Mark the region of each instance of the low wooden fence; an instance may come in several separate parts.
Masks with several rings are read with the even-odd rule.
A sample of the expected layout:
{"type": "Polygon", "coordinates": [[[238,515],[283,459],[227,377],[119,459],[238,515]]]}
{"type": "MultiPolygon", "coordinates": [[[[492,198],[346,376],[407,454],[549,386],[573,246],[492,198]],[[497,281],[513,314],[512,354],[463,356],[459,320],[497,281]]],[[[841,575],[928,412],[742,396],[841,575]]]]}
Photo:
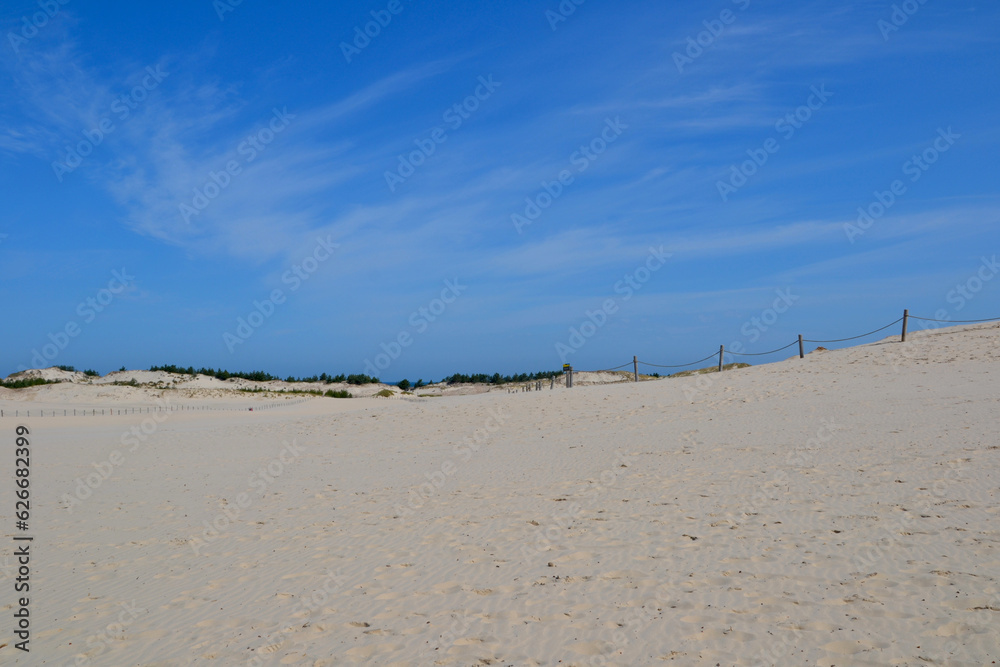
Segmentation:
{"type": "Polygon", "coordinates": [[[305,398],[286,402],[237,407],[191,405],[152,406],[117,408],[98,408],[32,409],[0,409],[0,417],[22,417],[19,412],[25,412],[24,417],[86,416],[90,417],[99,416],[115,416],[169,412],[229,411],[258,411],[297,404],[310,399],[305,398]]]}

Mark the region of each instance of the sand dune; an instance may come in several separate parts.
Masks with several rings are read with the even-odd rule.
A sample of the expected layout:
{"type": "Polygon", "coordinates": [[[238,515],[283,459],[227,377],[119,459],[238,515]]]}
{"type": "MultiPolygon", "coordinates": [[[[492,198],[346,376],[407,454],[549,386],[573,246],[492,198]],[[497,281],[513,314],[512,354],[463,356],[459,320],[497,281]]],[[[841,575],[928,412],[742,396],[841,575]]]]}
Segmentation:
{"type": "MultiPolygon", "coordinates": [[[[0,635],[3,664],[222,665],[985,665],[1000,659],[1000,453],[997,424],[1000,327],[989,325],[916,333],[905,346],[894,339],[754,368],[674,380],[427,398],[292,401],[266,411],[182,412],[150,417],[32,419],[36,592],[31,655],[12,649],[8,626],[0,635]]],[[[157,392],[113,385],[82,388],[66,384],[31,389],[35,404],[136,402],[140,394],[78,395],[72,391],[157,392]]],[[[230,399],[191,394],[185,402],[213,406],[230,399]]],[[[2,474],[0,496],[12,498],[12,474],[2,474]]],[[[0,519],[10,527],[12,503],[4,503],[0,519]]],[[[4,392],[0,404],[24,406],[4,392]]],[[[12,434],[15,420],[3,419],[0,426],[12,434]]]]}
{"type": "MultiPolygon", "coordinates": [[[[94,400],[113,399],[118,403],[148,405],[152,399],[170,398],[176,403],[191,399],[221,398],[244,399],[247,391],[268,392],[267,398],[287,399],[296,392],[320,391],[347,391],[354,397],[370,397],[389,390],[396,398],[407,394],[396,386],[379,383],[356,385],[345,383],[262,381],[233,378],[224,381],[214,377],[199,374],[194,376],[160,371],[116,371],[102,377],[90,377],[79,371],[70,372],[53,367],[44,369],[34,369],[12,374],[7,380],[40,378],[60,383],[15,390],[0,387],[0,404],[9,400],[15,407],[19,404],[35,404],[44,409],[83,403],[92,404],[94,400]]],[[[493,391],[507,393],[537,389],[534,381],[497,385],[462,383],[450,384],[443,382],[426,385],[407,393],[427,397],[470,395],[493,391]]],[[[583,386],[633,382],[632,373],[623,371],[615,372],[575,372],[574,385],[583,386]]],[[[540,381],[543,390],[554,386],[565,387],[566,377],[558,377],[552,382],[545,380],[540,381]]],[[[652,378],[640,376],[644,380],[652,378]]]]}

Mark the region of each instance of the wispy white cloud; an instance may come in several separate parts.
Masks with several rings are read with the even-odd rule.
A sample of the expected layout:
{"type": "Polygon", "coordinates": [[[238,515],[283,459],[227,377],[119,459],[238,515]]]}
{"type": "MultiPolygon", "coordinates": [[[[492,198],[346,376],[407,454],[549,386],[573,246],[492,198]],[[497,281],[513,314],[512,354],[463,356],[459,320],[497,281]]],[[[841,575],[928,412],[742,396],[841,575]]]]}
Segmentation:
{"type": "Polygon", "coordinates": [[[761,101],[764,94],[763,84],[742,82],[729,85],[714,85],[707,88],[691,90],[693,92],[650,98],[637,98],[634,91],[625,90],[615,98],[599,105],[578,105],[572,109],[572,113],[590,115],[622,114],[631,111],[647,111],[676,110],[688,112],[705,110],[720,104],[743,104],[761,101]]]}
{"type": "MultiPolygon", "coordinates": [[[[200,252],[233,254],[256,261],[288,252],[305,233],[332,227],[330,206],[319,199],[358,176],[361,167],[346,155],[353,142],[337,133],[338,124],[418,86],[448,69],[452,61],[437,61],[397,71],[336,102],[312,108],[287,110],[294,117],[285,131],[251,160],[238,152],[246,137],[268,126],[270,111],[253,120],[235,88],[179,74],[191,70],[165,58],[159,65],[169,73],[167,80],[123,120],[114,119],[115,129],[69,178],[85,178],[106,189],[125,210],[124,223],[139,233],[200,252]],[[181,204],[191,206],[197,191],[203,191],[213,172],[228,182],[207,207],[183,219],[181,204]],[[240,174],[224,176],[227,161],[238,161],[240,174]]],[[[60,158],[62,148],[83,139],[83,133],[99,126],[115,96],[146,73],[143,67],[118,82],[83,65],[85,58],[71,41],[44,53],[12,70],[23,116],[36,120],[28,124],[9,123],[0,136],[0,150],[35,156],[50,162],[60,158]]],[[[357,214],[348,213],[339,227],[345,232],[357,214]]],[[[192,53],[182,60],[190,65],[198,58],[192,53]]],[[[385,208],[374,207],[370,214],[376,215],[385,208]]]]}

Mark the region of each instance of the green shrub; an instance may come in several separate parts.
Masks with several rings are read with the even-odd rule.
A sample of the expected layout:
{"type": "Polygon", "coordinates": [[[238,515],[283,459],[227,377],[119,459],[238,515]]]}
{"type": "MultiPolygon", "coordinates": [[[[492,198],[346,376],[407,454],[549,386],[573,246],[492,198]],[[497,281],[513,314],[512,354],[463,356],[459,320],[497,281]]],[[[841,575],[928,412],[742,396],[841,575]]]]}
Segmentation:
{"type": "Polygon", "coordinates": [[[403,379],[403,380],[399,382],[397,386],[403,391],[407,391],[411,386],[410,382],[406,379],[403,379]]]}
{"type": "Polygon", "coordinates": [[[388,389],[383,389],[375,394],[375,396],[382,397],[390,397],[394,396],[394,392],[388,389]]]}
{"type": "Polygon", "coordinates": [[[352,394],[345,390],[338,390],[336,391],[332,390],[328,390],[323,396],[334,398],[353,398],[352,394]]]}
{"type": "Polygon", "coordinates": [[[96,371],[92,369],[88,369],[83,371],[84,375],[85,375],[89,377],[100,377],[100,374],[96,371]]]}
{"type": "Polygon", "coordinates": [[[18,389],[42,385],[59,383],[61,380],[49,380],[42,378],[31,378],[4,382],[0,382],[0,385],[12,389],[18,389]]]}

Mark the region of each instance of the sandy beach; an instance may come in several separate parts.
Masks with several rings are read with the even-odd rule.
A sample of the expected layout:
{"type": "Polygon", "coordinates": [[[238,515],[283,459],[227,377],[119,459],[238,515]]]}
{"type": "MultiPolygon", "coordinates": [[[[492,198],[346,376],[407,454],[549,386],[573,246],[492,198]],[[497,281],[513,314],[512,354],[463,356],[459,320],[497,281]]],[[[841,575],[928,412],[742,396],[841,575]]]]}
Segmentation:
{"type": "MultiPolygon", "coordinates": [[[[603,665],[989,665],[1000,659],[1000,393],[1000,327],[992,324],[927,331],[836,351],[819,351],[774,364],[694,377],[514,393],[504,391],[436,397],[282,398],[226,393],[174,397],[174,405],[218,409],[92,417],[3,418],[0,424],[9,445],[18,423],[30,427],[32,444],[31,653],[13,649],[13,451],[2,463],[0,519],[4,527],[1,663],[22,665],[603,665]]],[[[110,385],[105,396],[67,382],[0,394],[2,409],[155,406],[170,391],[110,385]]]]}

